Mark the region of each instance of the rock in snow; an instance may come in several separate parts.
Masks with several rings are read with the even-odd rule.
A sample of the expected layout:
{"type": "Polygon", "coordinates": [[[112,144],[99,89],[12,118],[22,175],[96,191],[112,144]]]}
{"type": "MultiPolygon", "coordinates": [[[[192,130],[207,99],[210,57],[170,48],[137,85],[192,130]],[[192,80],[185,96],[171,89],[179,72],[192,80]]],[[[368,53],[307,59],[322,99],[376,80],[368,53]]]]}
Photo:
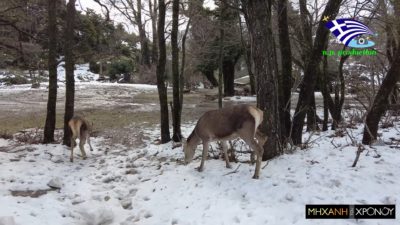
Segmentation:
{"type": "Polygon", "coordinates": [[[132,202],[131,198],[128,197],[128,198],[121,200],[121,206],[125,209],[132,209],[132,202]]]}
{"type": "Polygon", "coordinates": [[[52,178],[47,184],[49,187],[57,189],[62,189],[60,188],[64,185],[63,184],[60,178],[56,177],[57,178],[52,178]]]}

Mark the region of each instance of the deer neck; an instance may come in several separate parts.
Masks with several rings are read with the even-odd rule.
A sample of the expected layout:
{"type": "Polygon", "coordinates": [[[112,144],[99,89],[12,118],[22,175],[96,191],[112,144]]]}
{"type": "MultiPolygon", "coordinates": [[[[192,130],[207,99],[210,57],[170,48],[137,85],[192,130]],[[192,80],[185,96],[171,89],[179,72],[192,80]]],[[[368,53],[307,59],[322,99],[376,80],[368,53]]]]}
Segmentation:
{"type": "Polygon", "coordinates": [[[192,148],[196,148],[196,147],[201,141],[201,139],[197,133],[196,128],[195,128],[188,138],[187,141],[188,147],[192,148]]]}

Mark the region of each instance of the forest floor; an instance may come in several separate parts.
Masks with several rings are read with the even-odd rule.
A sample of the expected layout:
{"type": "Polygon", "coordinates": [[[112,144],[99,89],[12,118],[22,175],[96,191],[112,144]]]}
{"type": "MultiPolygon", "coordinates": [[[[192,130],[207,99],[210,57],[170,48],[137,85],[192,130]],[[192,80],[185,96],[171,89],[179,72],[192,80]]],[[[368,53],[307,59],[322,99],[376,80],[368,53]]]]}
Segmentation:
{"type": "MultiPolygon", "coordinates": [[[[232,169],[226,169],[222,160],[207,160],[204,172],[200,173],[195,169],[199,166],[200,145],[193,162],[185,167],[182,163],[183,155],[182,149],[171,143],[159,145],[159,113],[158,96],[155,86],[143,85],[88,83],[77,83],[75,110],[94,122],[93,153],[87,150],[88,160],[82,160],[77,149],[74,163],[69,163],[69,149],[57,143],[45,145],[39,143],[45,116],[47,93],[46,86],[36,89],[21,85],[0,88],[0,131],[6,139],[0,139],[0,225],[84,224],[88,225],[127,224],[154,225],[249,224],[399,224],[399,220],[305,220],[305,204],[396,204],[400,199],[400,173],[399,122],[395,121],[392,126],[379,130],[382,135],[380,143],[362,151],[357,167],[352,166],[362,135],[362,124],[352,124],[349,128],[339,131],[318,132],[304,135],[304,140],[310,140],[308,148],[286,153],[268,162],[263,162],[260,180],[252,180],[254,166],[247,163],[249,155],[238,153],[239,163],[234,163],[232,169]],[[52,189],[47,185],[51,181],[59,185],[61,189],[52,189]]],[[[185,96],[182,131],[185,138],[189,135],[200,115],[205,111],[216,107],[216,102],[209,99],[217,90],[199,90],[185,96]]],[[[57,127],[62,128],[64,87],[60,85],[58,98],[57,127]]],[[[240,99],[233,97],[224,104],[234,104],[238,101],[254,102],[254,98],[244,97],[240,99]]],[[[237,151],[248,151],[242,143],[236,142],[237,151]]],[[[355,115],[349,113],[344,116],[350,121],[355,115]]],[[[60,142],[61,131],[57,130],[57,137],[60,142]]],[[[211,156],[219,155],[217,151],[212,151],[211,156]]]]}

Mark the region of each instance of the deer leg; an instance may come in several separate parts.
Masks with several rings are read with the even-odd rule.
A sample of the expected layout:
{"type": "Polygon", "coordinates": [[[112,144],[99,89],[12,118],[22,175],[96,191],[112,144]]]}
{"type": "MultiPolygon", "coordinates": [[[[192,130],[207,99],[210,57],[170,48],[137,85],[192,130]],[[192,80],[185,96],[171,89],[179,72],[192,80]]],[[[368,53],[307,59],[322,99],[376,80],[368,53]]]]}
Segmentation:
{"type": "Polygon", "coordinates": [[[90,151],[93,151],[93,149],[91,145],[90,139],[90,135],[88,133],[87,137],[87,141],[89,145],[90,149],[90,151]]]}
{"type": "Polygon", "coordinates": [[[228,168],[232,168],[229,161],[228,151],[228,147],[226,141],[221,141],[221,144],[223,149],[225,161],[226,163],[226,167],[228,168]]]}
{"type": "Polygon", "coordinates": [[[263,147],[261,147],[259,143],[256,142],[254,137],[254,133],[251,134],[251,133],[245,131],[252,130],[254,131],[254,125],[250,124],[246,125],[240,135],[240,136],[250,147],[255,153],[257,156],[255,171],[253,178],[254,179],[258,179],[261,165],[262,156],[264,151],[263,147]]]}
{"type": "Polygon", "coordinates": [[[258,143],[260,146],[264,146],[265,143],[268,139],[268,137],[258,129],[257,128],[255,135],[256,140],[257,138],[258,143]]]}
{"type": "Polygon", "coordinates": [[[199,172],[202,172],[204,169],[204,163],[207,157],[209,149],[209,143],[204,141],[203,142],[203,147],[202,158],[200,166],[198,169],[199,172]]]}
{"type": "MultiPolygon", "coordinates": [[[[258,129],[257,128],[255,135],[255,139],[256,137],[258,143],[262,148],[268,139],[268,137],[258,129]]],[[[251,163],[254,164],[255,162],[255,158],[254,156],[255,152],[254,152],[255,150],[254,149],[251,153],[251,163]]]]}
{"type": "Polygon", "coordinates": [[[256,153],[257,157],[255,171],[253,178],[253,179],[257,179],[259,178],[259,174],[261,165],[262,157],[264,151],[262,147],[253,139],[245,141],[253,150],[256,153]]]}
{"type": "Polygon", "coordinates": [[[250,161],[253,166],[255,162],[256,162],[255,159],[255,154],[254,149],[252,152],[251,150],[250,157],[250,161]]]}
{"type": "Polygon", "coordinates": [[[72,137],[71,140],[71,149],[70,162],[73,162],[73,150],[76,145],[75,139],[72,137]]]}
{"type": "Polygon", "coordinates": [[[81,153],[83,159],[86,159],[87,157],[85,152],[84,147],[86,140],[85,134],[84,136],[83,134],[80,138],[80,142],[79,145],[81,153]]]}

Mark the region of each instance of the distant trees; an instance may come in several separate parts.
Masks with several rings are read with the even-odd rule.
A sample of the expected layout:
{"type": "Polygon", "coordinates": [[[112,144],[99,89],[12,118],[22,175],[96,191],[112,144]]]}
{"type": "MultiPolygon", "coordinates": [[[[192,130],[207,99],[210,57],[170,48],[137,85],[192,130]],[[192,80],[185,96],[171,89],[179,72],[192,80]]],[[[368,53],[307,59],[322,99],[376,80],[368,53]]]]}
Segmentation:
{"type": "MultiPolygon", "coordinates": [[[[151,56],[149,46],[149,41],[146,34],[146,30],[145,21],[143,21],[144,16],[142,15],[143,5],[141,0],[132,1],[134,0],[107,0],[106,4],[107,3],[114,7],[122,15],[129,21],[131,25],[133,25],[138,29],[140,46],[140,54],[141,52],[140,63],[141,65],[150,66],[151,62],[151,56]]],[[[154,15],[153,12],[149,12],[154,15]]],[[[155,18],[153,17],[153,23],[155,18]]],[[[154,51],[152,56],[154,57],[154,51]]],[[[155,62],[154,58],[153,62],[155,62]]]]}
{"type": "Polygon", "coordinates": [[[0,67],[15,66],[27,70],[37,70],[38,64],[45,56],[42,51],[41,45],[47,45],[47,39],[44,39],[42,35],[47,36],[47,28],[43,22],[47,17],[47,1],[45,0],[36,1],[30,0],[17,0],[13,1],[0,1],[0,67]]]}
{"type": "MultiPolygon", "coordinates": [[[[400,38],[400,23],[397,17],[392,24],[391,30],[394,32],[386,34],[391,38],[393,38],[395,44],[390,46],[388,51],[394,53],[388,55],[390,67],[376,95],[372,105],[370,109],[367,114],[365,124],[362,142],[364,144],[370,144],[377,139],[378,124],[381,118],[388,108],[390,94],[394,89],[400,80],[400,38]]],[[[392,1],[392,5],[394,10],[394,17],[400,15],[400,1],[392,1]]]]}
{"type": "Polygon", "coordinates": [[[193,56],[193,60],[197,71],[200,71],[214,87],[221,85],[223,86],[223,96],[234,96],[234,91],[235,67],[243,53],[243,46],[241,40],[241,36],[239,22],[239,15],[236,10],[235,10],[227,6],[228,2],[231,6],[235,2],[231,1],[224,3],[226,1],[216,1],[219,7],[214,10],[210,10],[202,7],[202,1],[193,1],[191,6],[193,11],[196,12],[192,17],[191,39],[189,41],[189,50],[193,56]],[[222,62],[223,84],[220,85],[214,75],[214,71],[219,68],[220,48],[222,48],[222,62]],[[220,31],[222,28],[224,32],[224,40],[220,43],[220,31]],[[219,45],[223,42],[223,46],[219,45]]]}
{"type": "MultiPolygon", "coordinates": [[[[322,20],[325,16],[331,19],[335,18],[339,10],[342,0],[329,0],[326,5],[324,11],[321,16],[313,43],[312,47],[307,55],[305,60],[304,71],[304,76],[302,82],[300,86],[300,90],[299,97],[294,116],[293,121],[291,136],[293,143],[297,145],[302,143],[302,135],[305,117],[307,113],[311,113],[315,112],[315,108],[314,93],[317,82],[317,76],[318,70],[322,57],[321,53],[327,41],[329,33],[329,30],[325,28],[324,23],[322,20]]],[[[303,21],[303,25],[305,25],[309,22],[303,21]]],[[[309,32],[307,28],[304,32],[309,32]]],[[[303,17],[307,17],[305,14],[303,17]]]]}

